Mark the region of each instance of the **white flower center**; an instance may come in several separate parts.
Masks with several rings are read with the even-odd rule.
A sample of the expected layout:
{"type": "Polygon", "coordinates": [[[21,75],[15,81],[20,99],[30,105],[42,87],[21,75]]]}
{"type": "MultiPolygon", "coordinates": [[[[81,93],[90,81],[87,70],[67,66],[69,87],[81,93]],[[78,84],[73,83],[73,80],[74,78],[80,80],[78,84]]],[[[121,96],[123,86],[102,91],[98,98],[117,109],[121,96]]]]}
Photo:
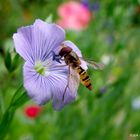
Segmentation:
{"type": "Polygon", "coordinates": [[[50,62],[48,61],[44,62],[38,61],[36,61],[34,69],[35,69],[35,71],[41,75],[45,76],[46,77],[50,75],[49,66],[50,62]]]}

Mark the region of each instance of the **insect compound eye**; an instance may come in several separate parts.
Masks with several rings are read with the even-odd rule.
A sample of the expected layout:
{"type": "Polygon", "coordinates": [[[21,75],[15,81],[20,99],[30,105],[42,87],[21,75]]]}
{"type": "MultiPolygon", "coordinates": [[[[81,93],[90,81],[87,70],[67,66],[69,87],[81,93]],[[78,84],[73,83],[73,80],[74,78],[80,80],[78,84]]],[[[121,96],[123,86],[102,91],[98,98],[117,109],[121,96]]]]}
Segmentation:
{"type": "Polygon", "coordinates": [[[59,53],[59,54],[62,58],[63,56],[69,54],[72,50],[73,49],[69,47],[65,47],[61,49],[59,53]]]}

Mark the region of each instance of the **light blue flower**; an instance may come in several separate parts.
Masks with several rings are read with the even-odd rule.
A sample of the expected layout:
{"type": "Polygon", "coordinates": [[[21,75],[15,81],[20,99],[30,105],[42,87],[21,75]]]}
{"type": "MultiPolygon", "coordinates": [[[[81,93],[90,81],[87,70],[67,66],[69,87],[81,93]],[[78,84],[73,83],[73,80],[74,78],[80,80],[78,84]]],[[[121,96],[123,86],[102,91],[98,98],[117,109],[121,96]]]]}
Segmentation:
{"type": "MultiPolygon", "coordinates": [[[[65,33],[63,29],[57,25],[55,24],[49,24],[38,19],[33,25],[22,27],[13,35],[14,42],[16,51],[25,61],[23,68],[24,86],[27,91],[28,95],[38,104],[41,105],[46,103],[50,100],[52,100],[53,106],[56,110],[62,109],[60,108],[76,99],[77,89],[79,85],[78,75],[76,75],[77,80],[73,81],[72,77],[69,82],[69,86],[66,91],[65,95],[63,100],[63,95],[67,84],[68,76],[68,66],[63,66],[65,62],[59,63],[53,60],[53,53],[58,54],[61,48],[61,43],[66,44],[66,45],[71,47],[80,57],[82,56],[80,51],[72,42],[68,41],[64,41],[65,37],[65,33]]],[[[81,66],[86,69],[87,69],[86,63],[82,62],[81,66]]],[[[73,71],[71,68],[71,73],[72,75],[73,71]]]]}

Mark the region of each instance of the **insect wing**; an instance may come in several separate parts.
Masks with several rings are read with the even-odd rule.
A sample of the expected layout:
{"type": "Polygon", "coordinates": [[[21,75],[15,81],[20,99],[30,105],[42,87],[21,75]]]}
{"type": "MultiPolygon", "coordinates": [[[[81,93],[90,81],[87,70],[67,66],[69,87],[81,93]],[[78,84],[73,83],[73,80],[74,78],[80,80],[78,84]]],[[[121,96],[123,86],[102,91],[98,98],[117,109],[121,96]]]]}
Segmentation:
{"type": "Polygon", "coordinates": [[[104,66],[104,64],[102,63],[95,62],[95,61],[84,58],[81,58],[82,60],[86,62],[86,64],[95,69],[95,70],[100,69],[98,70],[103,70],[104,66]]]}
{"type": "Polygon", "coordinates": [[[98,70],[103,70],[104,66],[104,64],[102,63],[98,63],[94,61],[89,60],[85,62],[89,65],[89,66],[94,68],[95,70],[100,69],[98,70]]]}
{"type": "Polygon", "coordinates": [[[69,80],[68,84],[69,83],[68,87],[72,94],[75,94],[76,93],[80,82],[80,78],[79,75],[76,70],[75,70],[71,68],[70,69],[69,80]]]}

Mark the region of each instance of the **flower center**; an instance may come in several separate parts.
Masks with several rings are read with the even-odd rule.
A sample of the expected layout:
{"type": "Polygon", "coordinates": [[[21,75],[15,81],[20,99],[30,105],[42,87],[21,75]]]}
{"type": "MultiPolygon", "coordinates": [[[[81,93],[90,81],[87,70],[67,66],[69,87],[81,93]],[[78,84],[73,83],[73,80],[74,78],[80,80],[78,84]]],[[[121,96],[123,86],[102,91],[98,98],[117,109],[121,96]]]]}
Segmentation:
{"type": "Polygon", "coordinates": [[[40,60],[38,61],[36,61],[34,69],[35,69],[35,71],[41,75],[45,76],[46,77],[47,77],[51,74],[50,69],[51,60],[50,62],[49,60],[47,61],[41,62],[40,60]]]}
{"type": "Polygon", "coordinates": [[[34,70],[35,68],[36,72],[42,75],[45,75],[46,68],[44,67],[41,61],[37,61],[35,64],[34,70]]]}

